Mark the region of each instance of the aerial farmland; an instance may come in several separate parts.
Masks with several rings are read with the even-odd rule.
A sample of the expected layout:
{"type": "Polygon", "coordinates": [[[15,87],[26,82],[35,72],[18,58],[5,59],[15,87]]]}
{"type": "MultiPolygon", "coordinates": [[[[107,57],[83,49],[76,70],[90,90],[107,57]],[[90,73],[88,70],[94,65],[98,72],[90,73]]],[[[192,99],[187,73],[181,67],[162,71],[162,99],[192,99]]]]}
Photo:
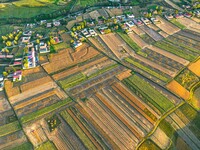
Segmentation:
{"type": "Polygon", "coordinates": [[[13,1],[5,0],[0,1],[0,12],[4,17],[0,16],[0,149],[5,150],[138,150],[200,150],[200,39],[200,17],[198,1],[180,1],[176,0],[166,1],[155,0],[151,1],[134,0],[117,2],[104,0],[87,0],[70,1],[60,0],[56,1],[40,0],[35,0],[30,3],[26,0],[13,1]],[[11,8],[17,12],[8,12],[11,8]]]}

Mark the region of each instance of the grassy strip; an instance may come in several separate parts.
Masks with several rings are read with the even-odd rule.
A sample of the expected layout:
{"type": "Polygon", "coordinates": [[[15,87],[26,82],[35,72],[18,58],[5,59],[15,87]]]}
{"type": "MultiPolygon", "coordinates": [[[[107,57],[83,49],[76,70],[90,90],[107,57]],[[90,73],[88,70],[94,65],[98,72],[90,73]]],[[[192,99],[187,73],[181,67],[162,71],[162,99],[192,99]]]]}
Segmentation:
{"type": "Polygon", "coordinates": [[[12,150],[32,150],[33,148],[32,144],[29,142],[25,142],[27,143],[24,143],[18,146],[11,149],[12,150]]]}
{"type": "Polygon", "coordinates": [[[18,121],[13,122],[8,124],[6,124],[2,126],[0,126],[0,137],[4,136],[17,131],[21,129],[21,127],[18,121]]]}
{"type": "Polygon", "coordinates": [[[140,150],[161,150],[152,140],[148,139],[147,140],[146,139],[144,143],[142,143],[142,145],[137,149],[140,150]]]}
{"type": "Polygon", "coordinates": [[[197,49],[190,47],[186,44],[185,45],[184,41],[182,42],[174,40],[175,39],[166,38],[165,40],[179,46],[185,48],[183,49],[191,50],[189,51],[194,52],[200,54],[200,51],[197,49]]]}
{"type": "Polygon", "coordinates": [[[78,84],[87,80],[95,77],[108,71],[114,69],[112,68],[116,68],[118,65],[119,64],[116,64],[109,66],[97,71],[97,72],[94,73],[87,77],[87,76],[82,73],[78,73],[63,80],[59,81],[59,82],[63,89],[65,89],[65,90],[76,85],[78,85],[78,84]]]}
{"type": "Polygon", "coordinates": [[[121,32],[117,32],[120,37],[125,41],[127,42],[125,43],[129,43],[128,44],[133,50],[137,52],[141,50],[141,49],[130,37],[126,34],[121,32]]]}
{"type": "Polygon", "coordinates": [[[57,149],[53,143],[49,141],[46,142],[42,144],[38,147],[34,150],[57,150],[57,149]]]}
{"type": "Polygon", "coordinates": [[[126,79],[125,80],[125,81],[130,83],[130,84],[138,89],[138,91],[140,91],[150,102],[151,103],[158,109],[161,111],[159,112],[164,112],[168,110],[173,107],[173,104],[164,96],[156,90],[149,84],[145,81],[143,80],[139,77],[135,75],[132,75],[132,76],[126,79]]]}
{"type": "Polygon", "coordinates": [[[186,29],[186,26],[183,25],[174,18],[169,21],[178,27],[183,30],[184,29],[186,29]]]}
{"type": "Polygon", "coordinates": [[[25,123],[38,118],[55,110],[60,108],[61,107],[70,103],[71,102],[73,101],[69,98],[65,99],[67,100],[63,100],[56,103],[52,105],[39,110],[31,113],[25,116],[21,117],[21,119],[20,119],[22,123],[25,123]]]}
{"type": "Polygon", "coordinates": [[[159,41],[155,43],[155,47],[156,46],[169,52],[174,54],[187,60],[192,61],[196,58],[196,56],[189,54],[186,53],[179,48],[163,41],[159,41]]]}
{"type": "Polygon", "coordinates": [[[65,79],[58,82],[61,84],[62,88],[66,89],[76,85],[86,80],[87,78],[84,74],[80,73],[76,74],[65,79]]]}
{"type": "Polygon", "coordinates": [[[169,79],[160,74],[156,72],[141,64],[137,62],[130,58],[125,58],[125,61],[132,64],[141,69],[150,74],[163,81],[165,82],[169,81],[167,80],[169,79]]]}
{"type": "Polygon", "coordinates": [[[96,72],[92,74],[88,77],[90,79],[95,77],[106,72],[115,68],[119,65],[118,64],[114,64],[114,65],[109,66],[97,71],[98,72],[96,72]]]}
{"type": "Polygon", "coordinates": [[[83,142],[87,149],[95,150],[96,148],[86,135],[76,123],[70,115],[65,111],[64,111],[60,113],[62,114],[61,115],[69,125],[70,125],[73,130],[81,140],[83,142]]]}

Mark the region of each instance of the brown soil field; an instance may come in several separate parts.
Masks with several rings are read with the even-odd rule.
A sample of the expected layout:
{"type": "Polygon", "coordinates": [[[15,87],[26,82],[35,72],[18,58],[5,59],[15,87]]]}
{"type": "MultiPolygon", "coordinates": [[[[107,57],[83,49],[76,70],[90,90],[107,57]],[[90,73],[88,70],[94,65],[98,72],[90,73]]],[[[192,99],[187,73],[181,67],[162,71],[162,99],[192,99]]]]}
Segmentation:
{"type": "Polygon", "coordinates": [[[20,86],[21,91],[24,92],[28,90],[30,90],[34,87],[36,87],[49,82],[53,82],[51,78],[48,76],[46,77],[44,77],[34,81],[26,83],[20,86]]]}
{"type": "Polygon", "coordinates": [[[200,34],[200,24],[199,24],[196,22],[188,18],[184,18],[186,17],[177,19],[180,23],[187,27],[187,28],[196,32],[199,32],[200,34]]]}
{"type": "Polygon", "coordinates": [[[188,91],[182,86],[177,82],[174,80],[168,84],[167,87],[167,88],[178,95],[182,98],[186,100],[190,97],[190,92],[188,91]]]}
{"type": "Polygon", "coordinates": [[[159,16],[157,16],[157,19],[161,21],[161,23],[160,24],[156,24],[156,26],[157,26],[162,30],[170,35],[171,35],[179,31],[180,31],[180,29],[171,23],[164,19],[159,16]]]}
{"type": "Polygon", "coordinates": [[[147,109],[141,102],[130,94],[127,90],[123,88],[120,84],[117,83],[113,85],[112,88],[123,97],[126,101],[130,103],[130,105],[131,105],[142,115],[151,123],[154,124],[154,122],[149,116],[144,113],[144,110],[147,109]]]}
{"type": "Polygon", "coordinates": [[[152,24],[150,24],[146,26],[149,26],[147,27],[154,29],[152,30],[158,31],[159,29],[156,25],[152,24]]]}
{"type": "Polygon", "coordinates": [[[101,16],[97,10],[96,10],[94,11],[93,11],[89,13],[90,17],[94,19],[99,19],[97,18],[101,16]]]}
{"type": "Polygon", "coordinates": [[[78,125],[82,130],[85,134],[91,141],[98,150],[101,150],[102,148],[96,140],[90,133],[87,128],[85,128],[83,124],[81,122],[77,117],[71,110],[67,109],[67,111],[69,114],[78,125]]]}
{"type": "Polygon", "coordinates": [[[103,102],[106,107],[110,109],[108,110],[111,110],[117,117],[118,118],[126,125],[137,138],[138,139],[142,138],[141,137],[141,136],[138,132],[136,128],[134,126],[130,125],[129,121],[126,119],[125,118],[123,115],[122,116],[120,112],[119,112],[107,102],[107,99],[104,99],[98,92],[96,95],[101,102],[103,102]]]}
{"type": "Polygon", "coordinates": [[[151,137],[152,141],[153,141],[162,149],[167,149],[168,145],[169,147],[170,141],[170,140],[168,136],[159,128],[158,127],[151,137]]]}
{"type": "Polygon", "coordinates": [[[72,40],[71,36],[67,33],[63,33],[62,32],[61,37],[64,43],[65,42],[70,43],[70,40],[72,40]]]}
{"type": "Polygon", "coordinates": [[[122,9],[114,8],[112,9],[106,9],[106,10],[111,17],[117,15],[115,16],[122,15],[123,14],[123,10],[122,9]]]}
{"type": "Polygon", "coordinates": [[[18,104],[14,106],[15,111],[16,110],[22,108],[26,106],[37,102],[43,99],[51,96],[55,94],[55,91],[53,90],[51,91],[50,91],[41,95],[37,97],[35,97],[29,100],[18,104]]]}
{"type": "Polygon", "coordinates": [[[200,77],[200,59],[195,62],[190,64],[188,68],[190,70],[194,73],[199,77],[200,77]]]}
{"type": "Polygon", "coordinates": [[[196,22],[199,23],[200,23],[200,19],[196,17],[192,17],[191,19],[196,22]]]}
{"type": "Polygon", "coordinates": [[[178,137],[176,144],[176,149],[179,150],[192,150],[185,142],[182,138],[178,137]]]}
{"type": "Polygon", "coordinates": [[[139,28],[135,26],[131,28],[137,35],[141,35],[145,34],[145,32],[139,28]]]}
{"type": "Polygon", "coordinates": [[[100,35],[101,38],[107,45],[118,58],[121,59],[126,56],[125,54],[120,51],[123,50],[125,46],[126,47],[125,41],[124,41],[115,34],[117,33],[110,33],[105,35],[100,35]]]}
{"type": "Polygon", "coordinates": [[[41,72],[43,72],[43,69],[40,67],[36,67],[34,68],[23,70],[23,76],[25,76],[36,73],[41,72]]]}
{"type": "Polygon", "coordinates": [[[98,123],[96,123],[94,119],[91,117],[90,116],[90,115],[86,110],[83,105],[79,103],[80,104],[76,105],[76,107],[85,118],[87,118],[87,120],[89,120],[95,128],[95,130],[96,128],[98,132],[99,130],[99,133],[103,136],[107,143],[109,143],[112,148],[115,149],[119,149],[119,148],[113,140],[113,139],[110,138],[104,130],[100,127],[98,123]]]}
{"type": "Polygon", "coordinates": [[[44,64],[49,62],[48,57],[49,56],[39,56],[39,61],[41,65],[45,65],[44,64]]]}
{"type": "Polygon", "coordinates": [[[104,49],[100,43],[94,38],[88,38],[90,41],[91,42],[100,50],[104,51],[104,49]]]}
{"type": "Polygon", "coordinates": [[[189,61],[186,60],[173,54],[159,48],[154,46],[149,46],[148,48],[158,53],[160,53],[160,54],[165,56],[166,57],[173,59],[175,61],[176,61],[185,66],[189,64],[189,61]]]}
{"type": "Polygon", "coordinates": [[[121,73],[116,76],[120,81],[126,78],[127,78],[132,75],[131,72],[131,70],[127,70],[121,73]]]}
{"type": "Polygon", "coordinates": [[[159,34],[165,38],[167,38],[169,35],[163,31],[160,31],[159,34]]]}
{"type": "Polygon", "coordinates": [[[144,48],[148,46],[148,44],[141,39],[138,35],[134,33],[131,33],[127,35],[139,46],[139,47],[144,48]]]}
{"type": "Polygon", "coordinates": [[[52,55],[50,59],[50,63],[43,66],[44,68],[49,74],[57,71],[64,68],[73,63],[73,61],[70,55],[70,52],[68,52],[72,49],[69,48],[68,49],[62,50],[57,53],[52,55]]]}
{"type": "Polygon", "coordinates": [[[19,87],[13,87],[13,83],[10,81],[6,81],[5,84],[5,90],[9,99],[13,96],[20,94],[20,90],[19,87]]]}

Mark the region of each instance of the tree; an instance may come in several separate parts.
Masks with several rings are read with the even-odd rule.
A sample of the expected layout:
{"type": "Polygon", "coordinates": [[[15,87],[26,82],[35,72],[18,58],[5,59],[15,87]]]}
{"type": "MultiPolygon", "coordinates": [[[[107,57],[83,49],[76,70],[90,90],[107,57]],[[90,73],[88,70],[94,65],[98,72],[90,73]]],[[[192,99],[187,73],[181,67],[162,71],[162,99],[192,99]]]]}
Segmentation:
{"type": "Polygon", "coordinates": [[[5,77],[9,76],[8,75],[8,74],[5,70],[3,73],[4,78],[5,77]]]}
{"type": "Polygon", "coordinates": [[[176,8],[175,13],[176,14],[180,13],[179,12],[176,8]]]}
{"type": "Polygon", "coordinates": [[[40,42],[40,40],[38,39],[36,39],[36,43],[39,44],[40,42]]]}
{"type": "Polygon", "coordinates": [[[50,42],[52,45],[56,44],[56,41],[52,38],[50,38],[50,42]]]}
{"type": "Polygon", "coordinates": [[[28,53],[28,47],[26,47],[23,49],[26,54],[28,53]]]}
{"type": "Polygon", "coordinates": [[[6,46],[10,47],[11,45],[12,47],[12,42],[11,41],[7,41],[6,44],[6,46]]]}

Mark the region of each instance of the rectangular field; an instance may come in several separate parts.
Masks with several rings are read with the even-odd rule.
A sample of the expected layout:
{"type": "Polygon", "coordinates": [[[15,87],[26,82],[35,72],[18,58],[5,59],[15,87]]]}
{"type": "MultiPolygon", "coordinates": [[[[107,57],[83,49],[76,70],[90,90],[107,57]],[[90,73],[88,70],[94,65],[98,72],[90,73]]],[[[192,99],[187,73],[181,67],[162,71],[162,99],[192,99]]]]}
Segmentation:
{"type": "Polygon", "coordinates": [[[190,64],[188,68],[190,70],[194,73],[199,77],[200,77],[200,59],[197,60],[197,61],[190,64]]]}

